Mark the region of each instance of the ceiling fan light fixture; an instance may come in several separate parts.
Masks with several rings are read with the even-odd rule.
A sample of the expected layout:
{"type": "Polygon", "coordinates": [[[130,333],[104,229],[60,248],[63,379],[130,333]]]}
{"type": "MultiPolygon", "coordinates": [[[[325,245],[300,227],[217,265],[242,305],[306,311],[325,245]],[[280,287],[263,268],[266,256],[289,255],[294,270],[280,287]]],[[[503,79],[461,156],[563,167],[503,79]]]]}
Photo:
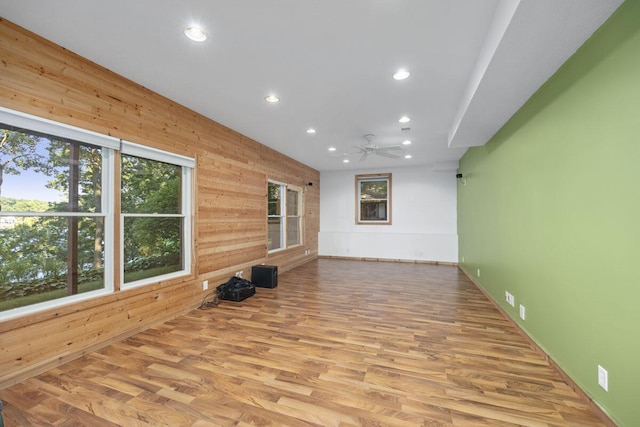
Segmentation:
{"type": "Polygon", "coordinates": [[[271,103],[276,103],[280,101],[280,98],[277,96],[273,94],[269,94],[271,95],[268,95],[264,98],[266,102],[271,103]]]}
{"type": "Polygon", "coordinates": [[[393,78],[396,80],[403,80],[407,79],[410,75],[411,73],[407,70],[402,68],[398,70],[393,74],[393,78]]]}
{"type": "Polygon", "coordinates": [[[201,27],[193,25],[188,27],[184,29],[184,34],[191,40],[197,42],[202,42],[206,41],[207,37],[206,33],[201,27]]]}
{"type": "Polygon", "coordinates": [[[398,121],[401,123],[406,123],[410,122],[411,119],[407,116],[402,116],[398,121]]]}
{"type": "Polygon", "coordinates": [[[412,141],[410,140],[404,140],[402,143],[402,145],[406,145],[404,146],[412,144],[412,141]]]}

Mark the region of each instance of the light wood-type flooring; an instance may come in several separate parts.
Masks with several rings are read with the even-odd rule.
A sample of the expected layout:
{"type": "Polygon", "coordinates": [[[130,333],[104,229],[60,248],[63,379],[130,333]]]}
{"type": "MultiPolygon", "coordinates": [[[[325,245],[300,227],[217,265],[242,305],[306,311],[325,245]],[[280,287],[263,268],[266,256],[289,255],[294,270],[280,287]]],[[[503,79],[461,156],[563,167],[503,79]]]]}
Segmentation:
{"type": "Polygon", "coordinates": [[[321,259],[281,274],[276,289],[258,288],[256,295],[240,303],[224,301],[210,310],[197,310],[1,391],[6,426],[268,426],[600,426],[604,423],[516,329],[455,266],[321,259]]]}

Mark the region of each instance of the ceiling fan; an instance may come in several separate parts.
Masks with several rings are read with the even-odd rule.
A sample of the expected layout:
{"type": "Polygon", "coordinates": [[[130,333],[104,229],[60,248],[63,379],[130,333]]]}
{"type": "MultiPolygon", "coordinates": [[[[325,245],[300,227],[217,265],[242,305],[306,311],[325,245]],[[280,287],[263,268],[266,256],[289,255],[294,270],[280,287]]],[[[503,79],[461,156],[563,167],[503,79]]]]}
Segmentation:
{"type": "Polygon", "coordinates": [[[402,150],[402,145],[381,146],[374,144],[373,141],[375,135],[371,134],[367,134],[363,136],[366,141],[366,144],[359,146],[353,146],[360,151],[354,153],[361,153],[360,161],[364,161],[371,154],[389,158],[396,159],[402,157],[389,151],[402,150]]]}

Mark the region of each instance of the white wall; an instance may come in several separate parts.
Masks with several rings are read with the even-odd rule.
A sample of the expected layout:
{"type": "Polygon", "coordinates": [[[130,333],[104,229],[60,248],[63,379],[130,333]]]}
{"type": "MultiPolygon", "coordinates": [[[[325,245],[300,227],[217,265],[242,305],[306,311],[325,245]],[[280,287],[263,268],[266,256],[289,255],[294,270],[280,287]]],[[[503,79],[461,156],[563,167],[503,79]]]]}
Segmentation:
{"type": "Polygon", "coordinates": [[[361,257],[427,261],[458,262],[458,247],[456,209],[456,186],[455,170],[433,172],[431,166],[414,166],[412,167],[374,169],[354,171],[337,171],[321,172],[319,255],[328,256],[361,257]],[[367,173],[387,173],[392,172],[392,225],[355,225],[355,175],[367,173]]]}

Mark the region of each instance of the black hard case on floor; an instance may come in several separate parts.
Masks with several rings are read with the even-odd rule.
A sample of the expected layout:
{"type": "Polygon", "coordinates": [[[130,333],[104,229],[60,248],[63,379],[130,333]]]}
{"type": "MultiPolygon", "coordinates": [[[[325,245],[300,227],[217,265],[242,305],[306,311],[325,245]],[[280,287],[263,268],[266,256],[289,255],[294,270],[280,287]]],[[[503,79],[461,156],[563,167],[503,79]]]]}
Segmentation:
{"type": "Polygon", "coordinates": [[[251,281],[258,287],[269,288],[275,288],[277,285],[277,266],[269,265],[257,265],[252,267],[251,277],[251,281]]]}
{"type": "Polygon", "coordinates": [[[243,300],[255,294],[256,292],[255,287],[251,287],[253,288],[248,288],[237,290],[232,291],[225,293],[221,299],[226,300],[238,302],[243,300]]]}

